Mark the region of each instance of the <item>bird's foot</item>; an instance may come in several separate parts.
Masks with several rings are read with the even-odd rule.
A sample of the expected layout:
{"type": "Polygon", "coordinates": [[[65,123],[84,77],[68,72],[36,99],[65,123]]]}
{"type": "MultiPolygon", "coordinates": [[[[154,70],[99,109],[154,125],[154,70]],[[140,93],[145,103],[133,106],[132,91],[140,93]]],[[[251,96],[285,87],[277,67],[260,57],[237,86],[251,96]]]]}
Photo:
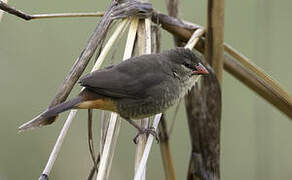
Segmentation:
{"type": "Polygon", "coordinates": [[[144,128],[139,130],[137,134],[134,138],[133,140],[136,145],[138,143],[138,139],[139,135],[144,134],[146,134],[148,136],[149,134],[153,135],[156,139],[157,143],[159,143],[159,138],[154,128],[152,127],[148,128],[144,128]]]}

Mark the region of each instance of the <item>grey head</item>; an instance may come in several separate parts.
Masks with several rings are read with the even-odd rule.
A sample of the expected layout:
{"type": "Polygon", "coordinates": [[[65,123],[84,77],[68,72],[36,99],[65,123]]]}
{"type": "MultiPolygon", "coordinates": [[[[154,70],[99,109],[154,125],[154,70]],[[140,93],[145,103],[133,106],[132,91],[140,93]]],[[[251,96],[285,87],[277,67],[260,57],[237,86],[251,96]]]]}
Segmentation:
{"type": "Polygon", "coordinates": [[[200,75],[204,75],[208,74],[208,73],[207,69],[203,66],[199,57],[193,52],[189,49],[183,48],[174,48],[176,49],[172,49],[163,53],[164,54],[169,58],[166,59],[170,62],[168,63],[171,67],[171,68],[173,71],[181,76],[186,76],[200,75]]]}

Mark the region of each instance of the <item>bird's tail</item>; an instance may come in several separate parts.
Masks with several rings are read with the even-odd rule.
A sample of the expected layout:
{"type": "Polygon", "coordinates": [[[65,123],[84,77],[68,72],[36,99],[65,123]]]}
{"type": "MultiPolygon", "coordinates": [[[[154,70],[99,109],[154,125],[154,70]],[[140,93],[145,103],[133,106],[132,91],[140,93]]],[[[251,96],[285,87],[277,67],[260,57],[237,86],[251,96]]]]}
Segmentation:
{"type": "Polygon", "coordinates": [[[83,100],[82,96],[77,96],[77,97],[62,103],[48,109],[33,119],[27,122],[19,127],[19,131],[23,131],[36,128],[36,127],[40,127],[45,125],[50,124],[55,121],[56,118],[59,113],[66,111],[70,109],[74,108],[75,105],[79,104],[83,100]]]}

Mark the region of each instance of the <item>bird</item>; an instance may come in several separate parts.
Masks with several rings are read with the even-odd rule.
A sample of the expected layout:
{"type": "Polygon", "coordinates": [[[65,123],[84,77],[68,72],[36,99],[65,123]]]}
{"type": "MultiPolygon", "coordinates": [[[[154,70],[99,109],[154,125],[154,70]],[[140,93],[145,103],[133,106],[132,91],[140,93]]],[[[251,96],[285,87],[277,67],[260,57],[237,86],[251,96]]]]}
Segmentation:
{"type": "MultiPolygon", "coordinates": [[[[138,133],[134,139],[135,143],[138,136],[143,133],[152,134],[157,137],[156,133],[151,128],[145,129],[141,128],[134,120],[152,116],[158,113],[164,112],[170,107],[179,101],[195,84],[198,79],[201,75],[207,75],[209,72],[203,64],[199,56],[189,49],[183,48],[175,48],[160,53],[150,54],[133,57],[116,65],[112,65],[99,70],[94,71],[82,77],[78,82],[84,89],[74,98],[49,108],[42,113],[30,122],[46,118],[54,117],[63,112],[72,109],[97,109],[115,112],[119,114],[122,118],[126,120],[138,130],[138,133]]],[[[22,130],[31,128],[29,121],[18,128],[22,130]]]]}

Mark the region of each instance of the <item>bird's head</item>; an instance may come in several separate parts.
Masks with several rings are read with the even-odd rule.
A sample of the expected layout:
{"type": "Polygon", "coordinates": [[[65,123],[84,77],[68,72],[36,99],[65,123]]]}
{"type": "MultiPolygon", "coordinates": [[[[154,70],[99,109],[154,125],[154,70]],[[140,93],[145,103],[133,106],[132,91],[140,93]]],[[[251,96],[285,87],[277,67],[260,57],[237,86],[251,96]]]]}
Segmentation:
{"type": "Polygon", "coordinates": [[[182,75],[187,75],[191,76],[196,75],[206,75],[209,73],[208,71],[202,63],[199,57],[193,52],[189,49],[181,48],[178,48],[174,49],[167,51],[167,54],[171,62],[173,70],[182,75]]]}

